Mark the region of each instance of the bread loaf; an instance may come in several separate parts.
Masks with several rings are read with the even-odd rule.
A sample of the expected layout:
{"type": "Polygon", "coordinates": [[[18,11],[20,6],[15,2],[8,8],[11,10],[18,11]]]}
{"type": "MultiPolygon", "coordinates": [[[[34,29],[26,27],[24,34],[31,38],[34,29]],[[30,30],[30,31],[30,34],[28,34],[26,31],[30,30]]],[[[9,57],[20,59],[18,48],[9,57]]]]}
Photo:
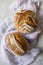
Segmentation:
{"type": "Polygon", "coordinates": [[[17,32],[12,32],[14,33],[11,33],[5,36],[7,37],[5,39],[6,45],[10,51],[16,55],[22,55],[26,53],[26,52],[29,48],[29,44],[28,43],[22,35],[17,32]]]}
{"type": "Polygon", "coordinates": [[[17,30],[22,33],[29,33],[34,31],[35,30],[36,30],[38,24],[37,20],[38,20],[36,15],[33,11],[27,10],[28,11],[22,10],[19,12],[17,12],[14,18],[14,25],[17,30]]]}

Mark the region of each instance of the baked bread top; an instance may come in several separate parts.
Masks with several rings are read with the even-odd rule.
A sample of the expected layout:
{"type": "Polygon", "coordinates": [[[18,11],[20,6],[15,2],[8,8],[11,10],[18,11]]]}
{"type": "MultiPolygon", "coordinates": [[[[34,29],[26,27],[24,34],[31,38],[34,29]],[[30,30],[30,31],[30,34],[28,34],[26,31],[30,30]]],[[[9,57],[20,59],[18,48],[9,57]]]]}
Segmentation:
{"type": "Polygon", "coordinates": [[[27,10],[28,11],[24,10],[21,10],[19,13],[18,11],[14,17],[14,25],[17,30],[22,33],[29,33],[34,31],[35,30],[36,30],[38,24],[37,20],[38,22],[38,19],[36,15],[33,11],[27,10]]]}
{"type": "Polygon", "coordinates": [[[25,53],[27,53],[25,52],[29,49],[29,45],[25,38],[20,34],[18,32],[15,32],[11,33],[5,36],[7,37],[5,39],[6,45],[10,51],[16,55],[23,55],[25,53]]]}

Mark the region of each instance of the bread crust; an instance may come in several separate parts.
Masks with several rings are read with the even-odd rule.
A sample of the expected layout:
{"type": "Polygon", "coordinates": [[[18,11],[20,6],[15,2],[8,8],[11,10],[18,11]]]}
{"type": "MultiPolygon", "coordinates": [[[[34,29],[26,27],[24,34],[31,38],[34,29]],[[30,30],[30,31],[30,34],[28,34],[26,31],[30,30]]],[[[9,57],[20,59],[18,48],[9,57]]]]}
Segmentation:
{"type": "Polygon", "coordinates": [[[8,48],[13,54],[21,56],[21,55],[25,54],[28,49],[29,49],[29,45],[27,41],[22,35],[17,32],[12,32],[14,33],[11,33],[5,36],[7,37],[5,39],[6,45],[8,48]]]}
{"type": "Polygon", "coordinates": [[[14,25],[17,30],[22,33],[28,33],[32,32],[37,28],[38,22],[37,23],[38,19],[36,15],[33,11],[27,10],[28,11],[22,10],[19,12],[18,11],[14,17],[14,25]]]}

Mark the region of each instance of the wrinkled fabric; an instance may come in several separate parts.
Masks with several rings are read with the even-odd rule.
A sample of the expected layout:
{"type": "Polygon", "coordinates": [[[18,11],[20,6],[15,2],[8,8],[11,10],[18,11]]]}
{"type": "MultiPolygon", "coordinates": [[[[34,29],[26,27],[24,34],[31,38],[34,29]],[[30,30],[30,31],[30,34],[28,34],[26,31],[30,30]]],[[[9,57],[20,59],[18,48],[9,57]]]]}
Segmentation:
{"type": "MultiPolygon", "coordinates": [[[[13,23],[13,17],[8,17],[8,19],[7,17],[1,25],[0,28],[0,35],[1,47],[0,46],[1,54],[1,58],[3,58],[4,62],[5,60],[7,64],[8,63],[10,65],[15,65],[13,64],[18,65],[27,65],[33,62],[36,58],[40,51],[40,49],[38,48],[33,48],[33,47],[37,42],[37,39],[36,39],[38,35],[40,32],[40,30],[38,30],[31,34],[25,35],[24,37],[28,38],[32,43],[31,44],[31,48],[33,49],[31,49],[28,51],[27,52],[25,55],[21,56],[16,56],[12,54],[10,50],[6,47],[5,43],[5,39],[4,38],[6,33],[8,33],[10,31],[14,30],[15,32],[15,29],[13,23]],[[33,46],[32,46],[32,45],[33,45],[33,46]]],[[[38,8],[39,6],[39,1],[37,0],[37,3],[36,0],[35,1],[29,0],[19,0],[19,2],[16,0],[12,3],[12,4],[10,8],[10,9],[14,14],[18,11],[23,9],[27,10],[31,10],[35,12],[37,12],[37,11],[36,4],[38,8]],[[14,6],[15,6],[15,7],[14,8],[14,6]]]]}

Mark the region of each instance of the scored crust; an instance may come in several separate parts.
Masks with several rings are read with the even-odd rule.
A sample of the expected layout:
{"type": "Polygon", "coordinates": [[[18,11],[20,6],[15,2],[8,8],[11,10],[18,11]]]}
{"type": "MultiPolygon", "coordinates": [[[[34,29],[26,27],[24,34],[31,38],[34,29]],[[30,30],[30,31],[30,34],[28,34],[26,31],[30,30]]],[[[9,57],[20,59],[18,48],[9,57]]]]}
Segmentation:
{"type": "Polygon", "coordinates": [[[27,49],[28,51],[29,45],[27,41],[26,41],[24,37],[19,34],[20,33],[14,32],[16,33],[13,33],[6,35],[5,41],[6,43],[6,45],[10,51],[14,53],[16,55],[24,55],[22,54],[26,53],[27,49]]]}
{"type": "Polygon", "coordinates": [[[14,25],[17,30],[22,33],[26,33],[33,32],[36,28],[38,23],[37,22],[38,19],[36,15],[33,11],[27,10],[28,11],[22,10],[19,12],[17,12],[14,18],[14,25]]]}

